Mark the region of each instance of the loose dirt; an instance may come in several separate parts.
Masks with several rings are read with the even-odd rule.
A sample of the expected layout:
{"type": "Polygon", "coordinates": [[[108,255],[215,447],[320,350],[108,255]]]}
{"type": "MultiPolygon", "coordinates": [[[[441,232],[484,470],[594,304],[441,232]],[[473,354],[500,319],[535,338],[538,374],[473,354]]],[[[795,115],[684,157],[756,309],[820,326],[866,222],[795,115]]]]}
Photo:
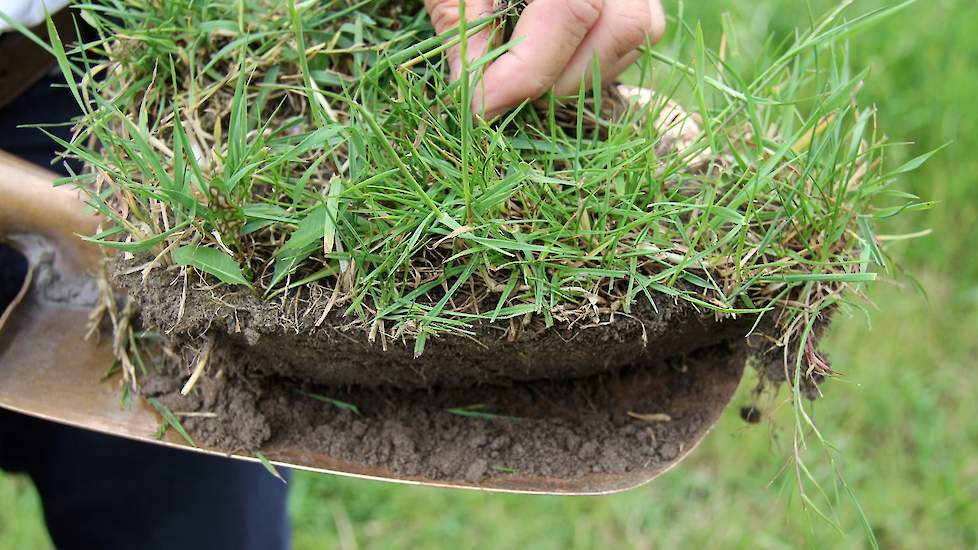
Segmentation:
{"type": "Polygon", "coordinates": [[[710,412],[729,398],[729,380],[738,378],[744,363],[743,349],[720,344],[672,360],[638,365],[610,373],[583,378],[455,388],[437,387],[409,391],[392,387],[334,387],[314,386],[281,376],[258,374],[265,370],[253,357],[217,351],[210,366],[218,373],[204,378],[188,398],[178,393],[186,372],[175,365],[144,386],[144,393],[159,396],[174,411],[212,413],[214,417],[187,417],[183,423],[199,443],[231,452],[244,452],[270,447],[304,450],[382,470],[396,475],[437,480],[464,480],[474,484],[501,475],[577,477],[593,473],[622,474],[638,469],[660,471],[687,450],[683,443],[706,431],[711,423],[710,412]],[[311,394],[332,398],[357,407],[356,412],[311,398],[311,394]]]}
{"type": "Polygon", "coordinates": [[[523,331],[516,342],[495,326],[476,326],[473,338],[444,337],[431,341],[423,356],[415,360],[410,342],[370,343],[364,330],[343,330],[351,321],[330,315],[320,328],[313,325],[322,312],[314,306],[292,318],[293,330],[283,330],[280,310],[245,293],[217,296],[193,288],[184,295],[182,280],[160,269],[151,273],[144,286],[139,273],[116,276],[116,282],[140,298],[142,325],[160,331],[173,355],[158,354],[159,370],[143,380],[142,394],[157,397],[184,418],[183,423],[198,443],[233,453],[275,448],[310,451],[400,476],[479,483],[493,476],[578,477],[590,474],[623,474],[637,469],[659,471],[687,451],[683,442],[695,440],[713,423],[711,413],[723,408],[750,352],[746,336],[753,320],[720,321],[663,298],[656,311],[648,306],[585,329],[562,325],[548,329],[523,331]],[[187,398],[179,394],[194,362],[194,351],[211,345],[210,360],[204,375],[187,398]],[[325,397],[356,408],[352,410],[314,397],[325,397]]]}

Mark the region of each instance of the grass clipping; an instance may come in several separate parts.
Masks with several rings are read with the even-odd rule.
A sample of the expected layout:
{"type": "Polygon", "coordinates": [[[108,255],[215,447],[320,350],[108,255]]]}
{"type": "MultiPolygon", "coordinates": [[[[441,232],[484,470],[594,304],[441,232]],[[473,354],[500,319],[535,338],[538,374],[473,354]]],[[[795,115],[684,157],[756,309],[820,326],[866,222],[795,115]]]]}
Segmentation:
{"type": "Polygon", "coordinates": [[[487,62],[507,50],[506,45],[464,68],[471,78],[449,83],[443,54],[466,34],[489,27],[502,36],[516,6],[437,38],[419,2],[108,2],[76,8],[100,37],[68,50],[55,38],[52,48],[83,111],[65,154],[85,161],[86,171],[67,180],[88,190],[91,203],[110,223],[90,241],[147,260],[140,268],[180,271],[211,292],[253,292],[285,312],[297,310],[296,301],[321,296],[371,337],[412,342],[419,356],[432,335],[466,335],[476,323],[505,323],[512,339],[529,326],[594,325],[628,314],[639,301],[683,300],[719,317],[752,315],[772,321],[771,346],[811,378],[829,373],[827,365],[814,350],[811,334],[827,309],[858,301],[860,285],[873,280],[885,257],[872,233],[875,220],[923,206],[889,188],[896,172],[886,172],[873,110],[860,108],[854,100],[863,75],[851,73],[839,40],[882,14],[843,19],[836,11],[748,66],[705,47],[702,33],[679,24],[672,42],[644,50],[630,77],[635,88],[606,87],[574,98],[545,98],[491,122],[460,109],[487,62]]]}

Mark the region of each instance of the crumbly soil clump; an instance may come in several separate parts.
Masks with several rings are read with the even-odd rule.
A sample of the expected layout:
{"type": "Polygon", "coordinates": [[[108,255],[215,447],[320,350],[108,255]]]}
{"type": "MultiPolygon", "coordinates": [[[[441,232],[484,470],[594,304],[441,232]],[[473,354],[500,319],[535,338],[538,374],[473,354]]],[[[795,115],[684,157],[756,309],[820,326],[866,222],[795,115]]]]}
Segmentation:
{"type": "Polygon", "coordinates": [[[591,377],[457,388],[441,387],[407,390],[390,387],[322,387],[267,373],[262,363],[247,355],[217,351],[210,366],[217,374],[203,378],[188,398],[178,394],[186,371],[175,365],[152,377],[142,391],[162,398],[172,410],[208,414],[188,416],[183,423],[200,444],[232,452],[288,450],[293,454],[307,452],[371,468],[388,475],[481,483],[494,476],[577,478],[592,474],[626,474],[635,470],[660,472],[687,450],[684,444],[708,430],[718,408],[722,408],[744,365],[744,347],[721,344],[670,360],[646,363],[591,377]],[[314,399],[311,394],[328,396],[356,407],[356,412],[314,399]]]}
{"type": "Polygon", "coordinates": [[[365,330],[344,330],[344,320],[334,313],[319,328],[314,325],[324,306],[308,306],[290,318],[294,328],[284,331],[282,311],[245,292],[218,296],[199,289],[183,290],[182,279],[154,269],[143,284],[140,273],[128,273],[120,261],[114,280],[140,299],[142,326],[159,331],[169,352],[158,354],[159,369],[143,379],[142,394],[157,397],[179,416],[198,444],[231,452],[287,450],[324,455],[391,475],[479,483],[495,475],[572,478],[595,474],[625,474],[634,470],[657,471],[668,466],[708,429],[739,378],[750,350],[746,336],[753,319],[719,321],[664,298],[656,311],[649,307],[584,327],[560,325],[545,329],[523,330],[515,340],[494,325],[476,326],[474,337],[444,336],[430,343],[423,356],[415,359],[409,341],[369,342],[365,330]],[[209,350],[206,370],[189,397],[179,392],[204,349],[209,350]]]}

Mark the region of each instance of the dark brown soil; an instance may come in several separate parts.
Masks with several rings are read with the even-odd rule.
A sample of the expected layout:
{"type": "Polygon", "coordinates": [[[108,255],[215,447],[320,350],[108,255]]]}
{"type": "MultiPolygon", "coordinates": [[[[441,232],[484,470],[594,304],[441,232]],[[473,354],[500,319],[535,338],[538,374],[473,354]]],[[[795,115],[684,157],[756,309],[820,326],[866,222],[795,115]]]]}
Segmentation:
{"type": "Polygon", "coordinates": [[[142,304],[141,323],[164,334],[164,342],[179,356],[163,359],[161,371],[144,379],[142,393],[158,397],[180,415],[198,443],[230,452],[283,449],[304,451],[371,468],[386,475],[479,483],[492,476],[579,477],[587,475],[658,471],[675,461],[709,427],[739,378],[747,356],[750,319],[720,321],[663,298],[656,311],[647,306],[587,328],[560,326],[523,333],[516,343],[494,326],[476,326],[474,338],[446,337],[431,340],[422,357],[414,359],[412,342],[370,343],[363,328],[344,330],[349,321],[330,315],[321,327],[314,326],[323,306],[296,308],[289,330],[283,329],[282,310],[245,293],[218,296],[191,288],[183,299],[183,282],[158,269],[143,287],[138,274],[116,277],[142,304]],[[178,392],[189,375],[194,353],[210,340],[212,348],[208,369],[188,398],[178,392]],[[313,398],[312,393],[356,406],[356,412],[313,398]]]}
{"type": "Polygon", "coordinates": [[[400,476],[479,483],[492,476],[512,475],[575,478],[590,474],[624,474],[635,470],[660,471],[685,451],[685,444],[709,428],[713,406],[723,407],[732,375],[735,381],[744,365],[743,347],[719,345],[674,360],[645,364],[586,378],[515,383],[507,386],[482,386],[467,388],[434,388],[408,391],[387,387],[312,387],[273,375],[255,375],[263,366],[247,356],[218,354],[213,365],[221,374],[203,378],[198,389],[185,399],[178,394],[183,374],[176,368],[144,387],[144,393],[160,395],[171,410],[215,413],[213,418],[187,417],[184,424],[199,443],[229,451],[284,448],[326,455],[400,476]],[[358,413],[310,398],[309,393],[331,397],[356,406],[358,413]],[[494,418],[461,415],[459,409],[494,414],[494,418]]]}
{"type": "Polygon", "coordinates": [[[292,297],[289,306],[263,301],[247,290],[220,295],[188,289],[185,299],[182,280],[155,270],[143,286],[140,273],[117,277],[117,282],[140,300],[142,324],[173,336],[200,340],[205,334],[214,340],[214,347],[231,356],[247,356],[263,374],[275,374],[290,378],[333,385],[391,386],[402,388],[455,387],[545,379],[563,379],[612,372],[630,365],[653,363],[721,343],[745,338],[755,319],[748,318],[717,320],[713,314],[700,313],[688,303],[663,296],[654,307],[640,301],[629,315],[619,313],[589,324],[524,327],[515,341],[508,336],[509,322],[473,326],[474,336],[443,336],[430,339],[422,357],[415,359],[413,339],[370,341],[366,329],[332,311],[321,326],[315,326],[328,302],[305,296],[292,297]]]}

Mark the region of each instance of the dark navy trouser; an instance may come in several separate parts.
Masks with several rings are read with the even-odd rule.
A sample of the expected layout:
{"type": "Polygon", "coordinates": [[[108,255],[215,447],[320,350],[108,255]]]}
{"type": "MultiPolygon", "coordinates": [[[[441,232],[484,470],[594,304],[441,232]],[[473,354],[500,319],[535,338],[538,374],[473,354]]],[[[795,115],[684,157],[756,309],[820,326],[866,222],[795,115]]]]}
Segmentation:
{"type": "MultiPolygon", "coordinates": [[[[257,465],[130,441],[31,418],[0,409],[0,469],[29,474],[38,489],[43,506],[45,520],[55,546],[61,549],[107,550],[182,549],[280,550],[290,545],[285,486],[257,465]]],[[[0,112],[0,149],[47,167],[55,152],[54,144],[37,129],[16,129],[19,124],[67,122],[77,111],[77,106],[65,88],[51,88],[54,78],[46,78],[0,112]]],[[[12,250],[0,245],[0,308],[4,307],[16,292],[24,272],[24,263],[12,250]]],[[[56,131],[67,139],[67,127],[56,131]]]]}

